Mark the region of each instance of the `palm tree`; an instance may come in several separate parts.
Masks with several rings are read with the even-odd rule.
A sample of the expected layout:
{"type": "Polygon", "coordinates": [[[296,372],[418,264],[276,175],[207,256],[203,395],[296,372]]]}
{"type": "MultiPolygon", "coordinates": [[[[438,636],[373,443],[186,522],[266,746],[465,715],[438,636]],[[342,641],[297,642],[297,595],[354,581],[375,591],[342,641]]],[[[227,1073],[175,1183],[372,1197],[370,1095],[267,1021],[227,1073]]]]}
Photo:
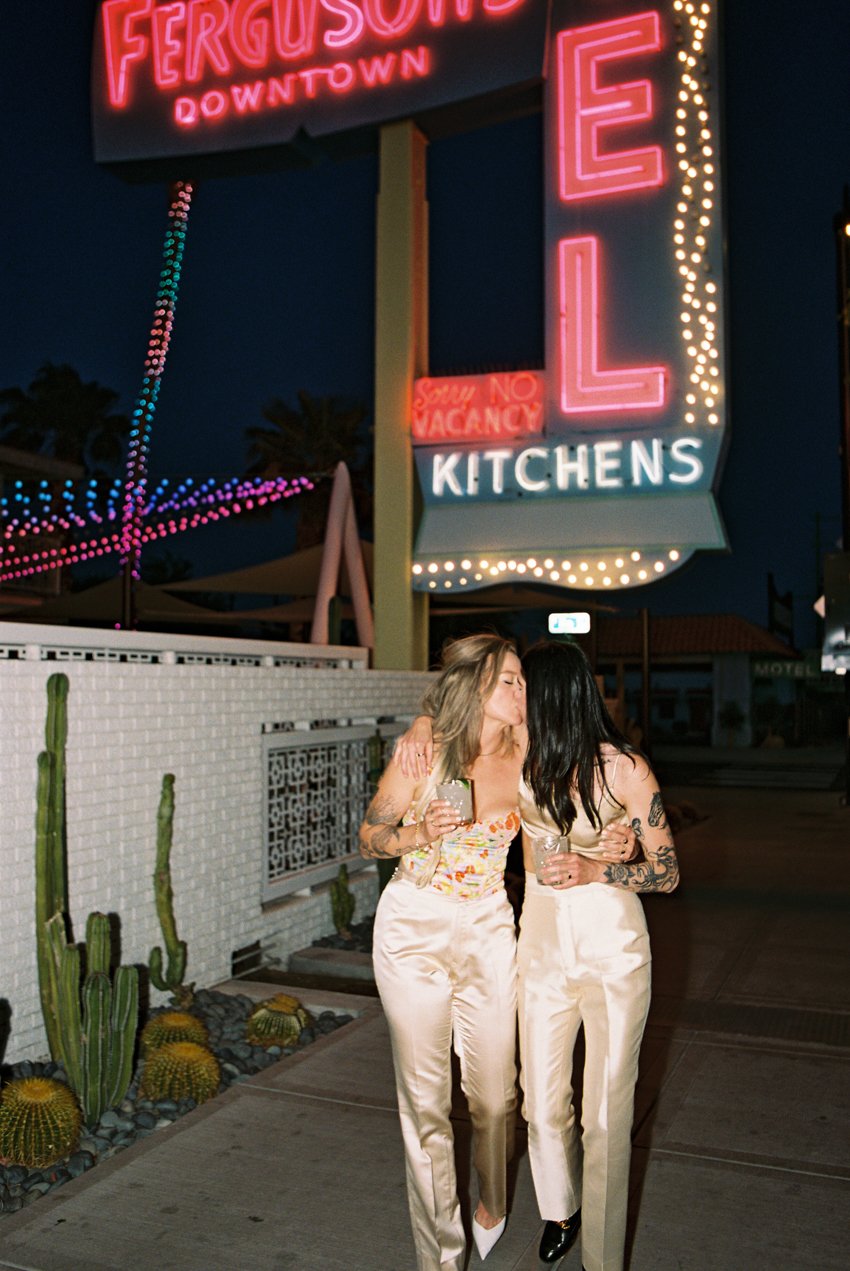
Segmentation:
{"type": "Polygon", "coordinates": [[[116,409],[120,397],[116,392],[94,381],[85,384],[76,370],[68,364],[55,365],[46,361],[26,390],[14,386],[0,390],[0,438],[9,445],[83,465],[90,476],[97,476],[114,469],[123,457],[126,437],[130,429],[130,418],[116,409]]]}
{"type": "MultiPolygon", "coordinates": [[[[264,408],[262,414],[271,427],[252,426],[245,429],[248,442],[248,475],[291,478],[300,475],[331,478],[338,462],[344,461],[349,469],[360,528],[371,523],[371,462],[370,429],[364,427],[368,412],[363,404],[332,396],[315,398],[303,390],[298,392],[299,410],[278,398],[272,399],[264,408]]],[[[313,492],[298,500],[299,513],[296,529],[296,549],[311,546],[323,540],[332,483],[327,479],[313,492]]]]}

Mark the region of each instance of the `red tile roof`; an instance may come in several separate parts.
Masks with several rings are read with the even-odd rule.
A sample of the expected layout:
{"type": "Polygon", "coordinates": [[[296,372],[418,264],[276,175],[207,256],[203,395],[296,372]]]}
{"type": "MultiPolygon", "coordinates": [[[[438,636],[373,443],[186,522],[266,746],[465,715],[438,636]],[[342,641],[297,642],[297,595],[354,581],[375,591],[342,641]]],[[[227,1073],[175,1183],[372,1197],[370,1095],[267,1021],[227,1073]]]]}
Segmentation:
{"type": "MultiPolygon", "coordinates": [[[[666,656],[705,655],[737,653],[767,654],[794,659],[799,658],[799,653],[767,630],[737,615],[731,614],[707,614],[709,615],[655,616],[650,617],[650,650],[653,661],[666,656]]],[[[641,617],[610,617],[600,615],[597,620],[598,656],[640,657],[642,650],[641,617]]]]}

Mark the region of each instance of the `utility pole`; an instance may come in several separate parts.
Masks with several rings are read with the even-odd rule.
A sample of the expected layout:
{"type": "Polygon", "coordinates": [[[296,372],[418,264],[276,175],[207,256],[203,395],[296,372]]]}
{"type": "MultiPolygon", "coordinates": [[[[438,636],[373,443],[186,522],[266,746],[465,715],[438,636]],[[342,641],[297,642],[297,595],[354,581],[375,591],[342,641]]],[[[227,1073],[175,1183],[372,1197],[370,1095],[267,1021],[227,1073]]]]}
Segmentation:
{"type": "MultiPolygon", "coordinates": [[[[845,555],[850,552],[850,191],[845,185],[843,195],[843,208],[834,218],[837,264],[837,309],[839,356],[840,431],[839,451],[841,468],[842,513],[842,548],[845,555]]],[[[845,673],[845,783],[844,798],[845,806],[850,806],[850,674],[845,673]]]]}

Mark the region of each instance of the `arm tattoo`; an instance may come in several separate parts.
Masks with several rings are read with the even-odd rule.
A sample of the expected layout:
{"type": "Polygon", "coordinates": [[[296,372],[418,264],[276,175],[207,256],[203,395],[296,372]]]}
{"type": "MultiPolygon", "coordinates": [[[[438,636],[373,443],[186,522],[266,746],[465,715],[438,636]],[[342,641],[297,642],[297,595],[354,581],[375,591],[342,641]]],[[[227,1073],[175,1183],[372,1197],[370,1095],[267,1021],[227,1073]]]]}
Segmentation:
{"type": "Polygon", "coordinates": [[[632,829],[633,829],[637,840],[640,841],[643,839],[643,828],[640,818],[633,818],[631,822],[632,829]]]}
{"type": "Polygon", "coordinates": [[[649,827],[666,828],[667,821],[660,792],[656,791],[652,797],[648,820],[649,827]]]}
{"type": "Polygon", "coordinates": [[[668,835],[667,840],[655,850],[651,859],[633,865],[609,863],[604,870],[604,881],[608,883],[638,892],[672,892],[677,886],[679,879],[679,869],[672,838],[668,835]]]}
{"type": "Polygon", "coordinates": [[[375,859],[383,859],[394,858],[402,854],[400,846],[400,831],[398,811],[388,799],[376,796],[369,805],[364,820],[364,825],[375,827],[375,832],[366,837],[361,831],[359,839],[359,850],[364,857],[375,859]]]}

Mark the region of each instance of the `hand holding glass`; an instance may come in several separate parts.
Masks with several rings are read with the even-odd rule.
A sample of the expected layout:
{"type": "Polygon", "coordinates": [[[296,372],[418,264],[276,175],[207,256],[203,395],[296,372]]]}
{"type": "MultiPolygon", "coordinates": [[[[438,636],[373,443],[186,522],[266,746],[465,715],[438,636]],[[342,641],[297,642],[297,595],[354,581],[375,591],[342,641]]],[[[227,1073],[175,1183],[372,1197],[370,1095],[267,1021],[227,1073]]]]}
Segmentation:
{"type": "Polygon", "coordinates": [[[542,884],[548,885],[542,874],[543,867],[559,853],[564,845],[563,850],[568,850],[568,846],[560,836],[553,835],[534,836],[533,843],[533,851],[535,868],[537,880],[542,884]]]}
{"type": "Polygon", "coordinates": [[[447,801],[456,810],[460,823],[470,823],[473,819],[473,793],[471,780],[463,778],[458,778],[437,784],[435,790],[436,797],[447,801]]]}

